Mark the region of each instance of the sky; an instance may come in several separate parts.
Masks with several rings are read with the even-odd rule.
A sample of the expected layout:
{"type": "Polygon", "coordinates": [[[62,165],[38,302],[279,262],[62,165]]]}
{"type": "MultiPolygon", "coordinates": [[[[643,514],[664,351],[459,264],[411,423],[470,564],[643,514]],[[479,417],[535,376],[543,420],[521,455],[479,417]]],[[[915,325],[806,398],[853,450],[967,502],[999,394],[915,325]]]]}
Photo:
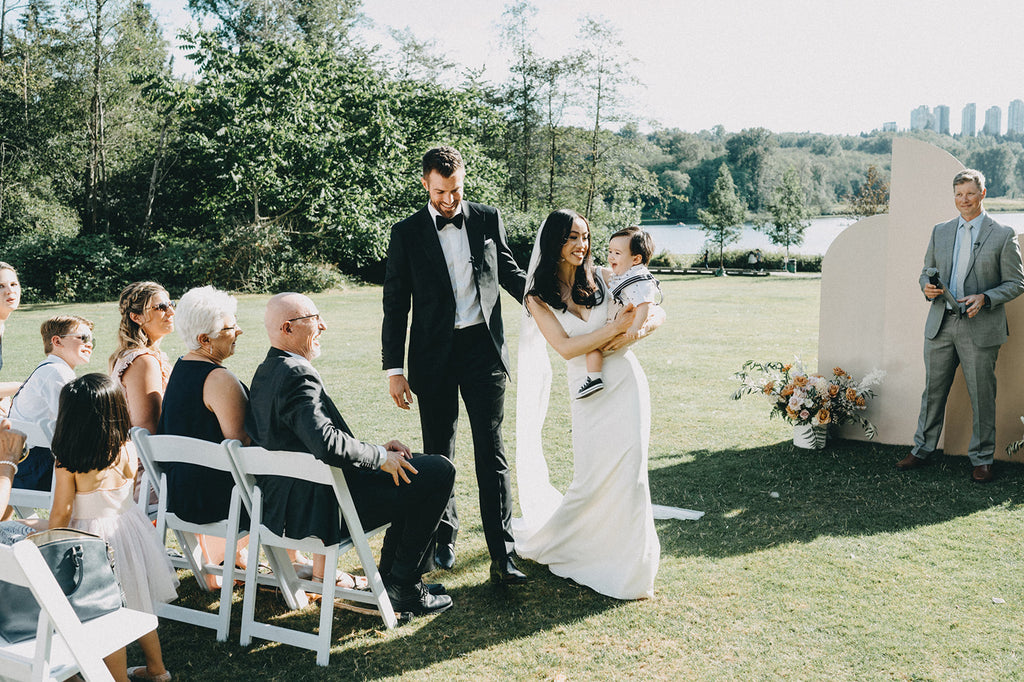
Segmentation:
{"type": "MultiPolygon", "coordinates": [[[[981,129],[986,108],[1000,106],[1004,133],[1009,101],[1024,98],[1024,3],[1020,0],[977,0],[973,3],[935,0],[535,0],[538,51],[550,58],[571,52],[579,19],[586,14],[604,19],[618,29],[627,51],[638,60],[635,72],[645,86],[632,93],[637,117],[654,125],[694,132],[720,125],[730,132],[760,126],[776,132],[820,132],[832,134],[857,134],[881,128],[884,122],[895,121],[901,130],[909,127],[911,110],[920,105],[949,105],[951,132],[960,133],[962,107],[969,102],[977,103],[977,127],[981,129]]],[[[364,0],[363,11],[373,23],[366,33],[387,46],[387,27],[408,28],[421,40],[435,39],[447,58],[469,68],[486,67],[485,76],[497,83],[504,79],[506,58],[501,50],[498,27],[506,3],[502,0],[446,0],[442,5],[416,0],[364,0]]],[[[170,34],[190,22],[185,0],[152,0],[153,10],[170,34]]]]}

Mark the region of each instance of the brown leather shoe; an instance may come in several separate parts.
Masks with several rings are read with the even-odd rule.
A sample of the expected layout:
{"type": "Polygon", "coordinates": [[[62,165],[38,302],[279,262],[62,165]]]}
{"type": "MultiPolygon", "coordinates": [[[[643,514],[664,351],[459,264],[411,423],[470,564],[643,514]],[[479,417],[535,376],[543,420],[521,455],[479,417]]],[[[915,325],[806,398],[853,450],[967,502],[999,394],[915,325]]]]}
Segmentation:
{"type": "Polygon", "coordinates": [[[924,466],[927,461],[912,454],[909,454],[895,465],[897,469],[903,471],[909,470],[924,466]]]}
{"type": "Polygon", "coordinates": [[[991,465],[986,464],[973,467],[972,480],[979,483],[987,483],[992,481],[994,477],[991,465]]]}

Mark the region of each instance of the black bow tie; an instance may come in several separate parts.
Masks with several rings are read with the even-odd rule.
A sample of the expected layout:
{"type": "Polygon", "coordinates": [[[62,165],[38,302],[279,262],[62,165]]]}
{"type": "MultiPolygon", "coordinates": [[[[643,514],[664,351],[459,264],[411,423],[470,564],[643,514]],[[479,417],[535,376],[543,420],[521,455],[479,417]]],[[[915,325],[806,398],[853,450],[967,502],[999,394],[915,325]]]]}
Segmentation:
{"type": "Polygon", "coordinates": [[[455,226],[456,228],[461,229],[463,225],[464,216],[462,213],[458,213],[450,218],[448,218],[442,215],[438,214],[435,219],[436,223],[436,227],[438,231],[442,230],[446,225],[451,224],[455,226]]]}

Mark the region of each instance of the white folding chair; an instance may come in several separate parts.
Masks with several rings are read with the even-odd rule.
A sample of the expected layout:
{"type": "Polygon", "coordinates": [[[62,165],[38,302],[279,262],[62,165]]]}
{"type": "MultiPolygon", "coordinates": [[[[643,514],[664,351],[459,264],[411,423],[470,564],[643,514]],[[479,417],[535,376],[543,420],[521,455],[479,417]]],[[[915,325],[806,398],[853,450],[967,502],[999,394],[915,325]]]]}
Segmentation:
{"type": "MultiPolygon", "coordinates": [[[[44,491],[12,488],[9,503],[22,518],[26,518],[36,515],[35,509],[41,509],[50,510],[52,506],[55,478],[54,471],[49,491],[44,491]]],[[[28,447],[44,447],[49,448],[54,433],[55,421],[51,419],[44,419],[40,421],[11,420],[12,428],[26,434],[28,447]]]]}
{"type": "Polygon", "coordinates": [[[299,581],[305,590],[321,594],[319,630],[317,634],[303,632],[254,620],[256,590],[250,588],[256,580],[255,565],[250,561],[247,571],[243,606],[240,643],[245,647],[255,637],[316,651],[317,665],[328,665],[332,633],[334,600],[338,598],[374,606],[389,630],[397,625],[397,617],[392,607],[367,539],[385,530],[389,523],[364,533],[342,470],[325,464],[307,453],[269,451],[259,447],[244,447],[235,439],[225,443],[235,469],[237,483],[251,499],[250,554],[262,547],[279,547],[326,555],[326,569],[324,582],[299,581]],[[351,535],[337,544],[326,546],[317,538],[294,539],[277,535],[262,524],[262,493],[254,477],[267,475],[291,478],[313,483],[332,486],[338,503],[338,514],[351,535]],[[333,577],[340,555],[352,548],[356,550],[362,568],[369,584],[369,591],[337,587],[333,577]]]}
{"type": "Polygon", "coordinates": [[[0,678],[19,680],[65,680],[79,672],[87,680],[113,680],[102,659],[158,627],[156,616],[124,608],[83,623],[78,618],[36,546],[25,539],[12,546],[0,546],[0,580],[28,588],[40,606],[40,614],[35,638],[12,644],[0,638],[0,678]]]}
{"type": "MultiPolygon", "coordinates": [[[[229,629],[234,577],[244,580],[244,573],[233,569],[238,540],[248,533],[248,529],[239,529],[241,502],[237,487],[232,485],[229,513],[227,520],[204,524],[198,524],[183,520],[167,508],[168,492],[164,463],[194,464],[232,474],[232,466],[223,444],[186,437],[169,435],[150,435],[146,429],[135,426],[131,431],[131,436],[143,461],[147,482],[155,488],[158,494],[156,530],[161,542],[165,544],[168,529],[175,533],[184,557],[171,559],[177,567],[190,568],[201,589],[209,591],[205,578],[209,575],[221,576],[220,605],[217,614],[191,609],[175,604],[160,604],[157,610],[158,616],[216,630],[217,641],[226,641],[229,629]],[[199,534],[223,538],[226,543],[224,565],[215,565],[207,562],[197,537],[199,534]]],[[[252,560],[256,563],[257,557],[253,553],[252,560]]]]}

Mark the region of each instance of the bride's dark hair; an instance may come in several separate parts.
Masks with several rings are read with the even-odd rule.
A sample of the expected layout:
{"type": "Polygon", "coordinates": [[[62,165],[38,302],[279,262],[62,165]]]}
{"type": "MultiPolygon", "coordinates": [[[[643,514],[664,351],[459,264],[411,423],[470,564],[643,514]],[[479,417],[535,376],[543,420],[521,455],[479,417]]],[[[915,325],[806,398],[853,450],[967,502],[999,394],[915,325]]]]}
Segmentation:
{"type": "MultiPolygon", "coordinates": [[[[560,209],[549,214],[542,226],[542,231],[539,237],[539,260],[535,270],[532,288],[526,293],[539,298],[551,308],[565,311],[568,305],[563,301],[557,276],[557,271],[563,245],[567,242],[576,220],[580,220],[590,226],[584,217],[569,209],[560,209]]],[[[572,300],[578,305],[590,308],[602,302],[604,296],[595,281],[592,253],[589,247],[582,264],[576,268],[571,294],[572,300]]]]}

